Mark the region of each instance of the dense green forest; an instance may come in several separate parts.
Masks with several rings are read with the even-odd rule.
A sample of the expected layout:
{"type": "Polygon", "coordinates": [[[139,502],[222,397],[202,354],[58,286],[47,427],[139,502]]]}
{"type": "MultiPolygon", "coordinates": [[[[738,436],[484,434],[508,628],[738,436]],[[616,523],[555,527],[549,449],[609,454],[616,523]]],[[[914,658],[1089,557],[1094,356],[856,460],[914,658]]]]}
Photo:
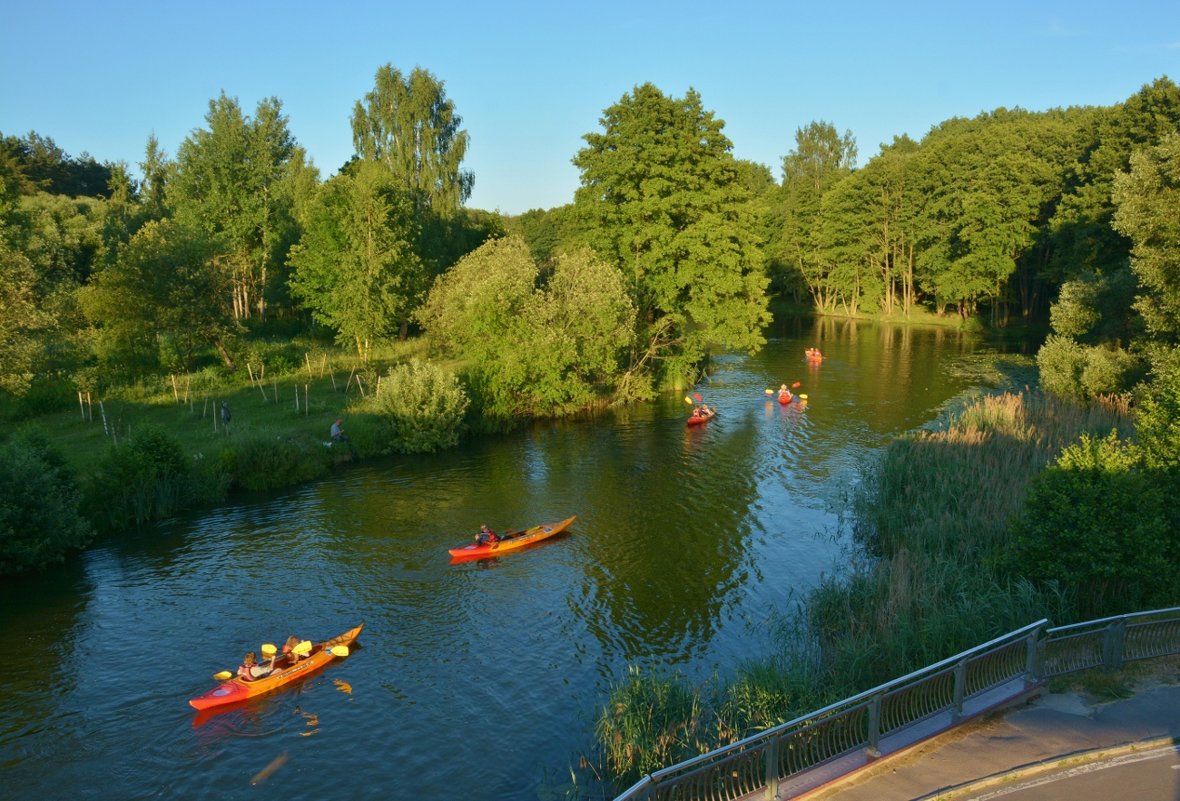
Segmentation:
{"type": "MultiPolygon", "coordinates": [[[[651,84],[637,85],[606,110],[572,156],[582,183],[570,204],[511,217],[465,207],[476,176],[462,168],[469,135],[442,81],[424,69],[378,68],[373,86],[351,113],[354,156],[325,180],[293,134],[278,97],[260,101],[251,115],[225,92],[209,101],[203,122],[169,155],[153,135],[135,174],[129,165],[64,154],[44,132],[0,136],[0,418],[11,423],[67,408],[84,392],[105,399],[160,384],[170,376],[254,385],[253,364],[275,343],[299,343],[299,352],[332,343],[353,356],[374,392],[366,453],[435,448],[454,442],[464,420],[501,421],[571,414],[605,403],[645,399],[698,379],[714,352],[758,350],[773,301],[823,315],[876,316],[898,321],[943,318],[959,325],[1044,324],[1052,329],[1038,359],[1043,387],[1058,395],[1081,400],[1121,394],[1140,412],[1139,439],[1151,464],[1175,466],[1180,419],[1180,88],[1163,76],[1113,107],[994,111],[946,121],[918,141],[898,136],[860,166],[853,135],[821,120],[802,127],[786,142],[778,181],[771,167],[735,159],[723,126],[698,93],[670,97],[651,84]],[[422,344],[379,366],[374,354],[408,338],[422,344]],[[446,403],[405,404],[404,397],[442,398],[446,403]]],[[[245,486],[241,451],[223,459],[237,478],[204,476],[200,491],[163,490],[176,445],[144,433],[136,466],[106,464],[107,482],[122,469],[157,487],[112,523],[157,515],[200,497],[214,497],[227,480],[245,486]]],[[[12,451],[7,482],[37,472],[68,508],[77,493],[44,437],[18,435],[3,444],[12,451]]],[[[272,360],[271,373],[300,369],[298,357],[272,360]]],[[[36,564],[62,551],[56,546],[15,562],[36,564]]],[[[58,532],[86,530],[71,519],[58,532]]]]}

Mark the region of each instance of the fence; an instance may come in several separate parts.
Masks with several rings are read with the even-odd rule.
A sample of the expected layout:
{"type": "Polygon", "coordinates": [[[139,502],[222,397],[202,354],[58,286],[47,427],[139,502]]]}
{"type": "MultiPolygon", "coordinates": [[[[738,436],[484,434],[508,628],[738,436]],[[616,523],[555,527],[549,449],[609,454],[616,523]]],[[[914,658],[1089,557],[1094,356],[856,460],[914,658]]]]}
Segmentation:
{"type": "Polygon", "coordinates": [[[947,730],[963,720],[1028,696],[1050,678],[1096,667],[1116,669],[1126,662],[1180,653],[1180,607],[1125,615],[1049,629],[1045,619],[895,680],[740,741],[648,775],[618,797],[615,801],[734,801],[760,794],[764,799],[789,798],[859,768],[880,757],[947,730]]]}

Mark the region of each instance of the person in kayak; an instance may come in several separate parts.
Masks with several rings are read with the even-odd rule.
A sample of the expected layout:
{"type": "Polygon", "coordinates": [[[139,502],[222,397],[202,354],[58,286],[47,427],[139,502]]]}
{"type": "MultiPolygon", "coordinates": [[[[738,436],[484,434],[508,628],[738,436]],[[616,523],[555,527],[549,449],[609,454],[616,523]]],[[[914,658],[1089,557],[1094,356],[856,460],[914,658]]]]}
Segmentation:
{"type": "Polygon", "coordinates": [[[257,664],[257,657],[254,651],[246,652],[242,665],[238,668],[238,677],[246,681],[253,681],[265,677],[271,672],[271,668],[266,666],[257,664]]]}
{"type": "Polygon", "coordinates": [[[480,532],[475,536],[475,541],[477,545],[492,545],[499,541],[499,536],[484,523],[480,523],[480,532]]]}
{"type": "Polygon", "coordinates": [[[298,662],[300,655],[295,649],[301,641],[296,635],[291,635],[282,648],[282,653],[285,658],[288,658],[292,665],[298,662]]]}

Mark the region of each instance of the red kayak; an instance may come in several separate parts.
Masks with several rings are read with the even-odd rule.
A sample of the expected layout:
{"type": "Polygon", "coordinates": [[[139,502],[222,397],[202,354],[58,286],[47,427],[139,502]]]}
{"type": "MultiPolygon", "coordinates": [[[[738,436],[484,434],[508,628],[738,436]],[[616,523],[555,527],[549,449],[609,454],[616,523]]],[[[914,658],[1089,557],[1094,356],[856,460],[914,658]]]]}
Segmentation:
{"type": "Polygon", "coordinates": [[[793,398],[792,394],[788,391],[784,392],[778,392],[778,402],[782,405],[789,405],[793,398]]]}
{"type": "Polygon", "coordinates": [[[508,531],[494,543],[474,544],[448,549],[449,554],[455,559],[474,559],[495,557],[504,552],[520,548],[553,536],[567,529],[577,517],[572,516],[564,520],[554,523],[537,525],[522,531],[508,531]]]}
{"type": "Polygon", "coordinates": [[[294,657],[280,657],[273,672],[269,675],[249,682],[237,677],[232,678],[200,696],[189,701],[190,705],[199,710],[206,710],[210,708],[234,703],[269,692],[293,681],[300,679],[325,666],[335,658],[348,654],[348,647],[360,636],[364,623],[338,636],[314,645],[306,658],[291,661],[294,657]]]}
{"type": "Polygon", "coordinates": [[[707,422],[714,417],[716,413],[716,409],[709,409],[704,413],[699,415],[695,414],[691,416],[687,419],[687,425],[690,426],[700,425],[707,422]]]}

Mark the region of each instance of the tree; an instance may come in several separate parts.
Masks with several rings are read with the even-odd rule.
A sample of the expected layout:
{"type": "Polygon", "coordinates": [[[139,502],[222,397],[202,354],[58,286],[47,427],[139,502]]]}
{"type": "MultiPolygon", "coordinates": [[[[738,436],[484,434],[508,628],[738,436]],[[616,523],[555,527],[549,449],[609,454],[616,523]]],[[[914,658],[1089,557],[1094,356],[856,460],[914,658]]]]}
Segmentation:
{"type": "Polygon", "coordinates": [[[222,94],[210,103],[206,119],[209,128],[196,130],[180,145],[175,172],[166,185],[168,205],[187,226],[202,228],[220,244],[221,256],[216,262],[226,275],[232,311],[236,320],[265,315],[268,301],[266,293],[273,285],[286,255],[282,245],[289,240],[289,229],[293,224],[290,193],[282,190],[282,183],[293,179],[288,165],[302,162],[301,153],[290,134],[277,97],[259,101],[254,118],[244,116],[237,101],[222,94]]]}
{"type": "Polygon", "coordinates": [[[38,279],[32,265],[24,255],[11,249],[0,240],[0,307],[4,310],[0,317],[0,390],[19,396],[28,389],[43,355],[42,335],[52,326],[52,317],[42,309],[34,290],[38,279]]]}
{"type": "Polygon", "coordinates": [[[374,88],[355,104],[352,120],[354,147],[360,159],[382,163],[394,177],[398,185],[413,198],[416,209],[429,210],[444,217],[454,214],[470,196],[474,181],[473,174],[460,168],[469,142],[468,133],[460,128],[462,121],[445,92],[444,83],[418,66],[407,77],[387,63],[376,71],[374,88]]]}
{"type": "Polygon", "coordinates": [[[67,554],[84,546],[93,537],[93,530],[78,512],[79,491],[61,456],[40,432],[27,429],[0,446],[0,497],[6,499],[0,505],[0,576],[43,567],[62,560],[67,554]]]}
{"type": "Polygon", "coordinates": [[[215,346],[229,368],[234,366],[224,342],[235,329],[224,286],[225,276],[214,264],[216,248],[206,233],[171,220],[147,222],[135,235],[114,263],[101,270],[79,296],[86,316],[96,328],[98,356],[111,373],[134,374],[135,369],[152,370],[162,365],[190,370],[195,353],[203,347],[215,346]]]}
{"type": "Polygon", "coordinates": [[[460,261],[455,268],[437,280],[418,315],[434,348],[471,364],[472,382],[485,414],[502,418],[569,414],[617,391],[623,376],[622,359],[631,341],[635,315],[621,273],[587,250],[557,257],[550,280],[544,282],[523,238],[512,236],[489,242],[460,261]]]}
{"type": "Polygon", "coordinates": [[[827,280],[831,265],[821,257],[818,236],[822,223],[821,203],[825,192],[852,172],[856,162],[857,147],[850,131],[841,137],[831,123],[814,121],[795,132],[796,147],[783,158],[781,226],[774,248],[781,256],[784,267],[794,278],[779,278],[780,282],[788,285],[795,280],[803,280],[817,309],[827,313],[834,312],[840,297],[827,280]]]}
{"type": "Polygon", "coordinates": [[[351,171],[337,175],[324,184],[308,215],[307,227],[298,245],[292,247],[288,261],[294,270],[289,282],[293,293],[309,307],[317,319],[336,331],[339,342],[353,342],[361,359],[366,359],[371,341],[393,337],[413,313],[425,289],[423,269],[412,245],[416,236],[409,201],[386,170],[374,163],[362,163],[351,171]]]}
{"type": "MultiPolygon", "coordinates": [[[[676,384],[686,379],[712,346],[755,352],[764,342],[760,331],[770,321],[765,293],[767,284],[748,190],[744,186],[721,121],[702,108],[700,96],[691,89],[682,100],[666,96],[651,84],[644,84],[607,109],[600,121],[604,132],[584,135],[587,145],[573,159],[583,174],[574,201],[585,221],[595,251],[622,272],[638,314],[636,344],[629,367],[637,379],[647,374],[676,384]]],[[[642,380],[632,384],[642,394],[642,380]]]]}

